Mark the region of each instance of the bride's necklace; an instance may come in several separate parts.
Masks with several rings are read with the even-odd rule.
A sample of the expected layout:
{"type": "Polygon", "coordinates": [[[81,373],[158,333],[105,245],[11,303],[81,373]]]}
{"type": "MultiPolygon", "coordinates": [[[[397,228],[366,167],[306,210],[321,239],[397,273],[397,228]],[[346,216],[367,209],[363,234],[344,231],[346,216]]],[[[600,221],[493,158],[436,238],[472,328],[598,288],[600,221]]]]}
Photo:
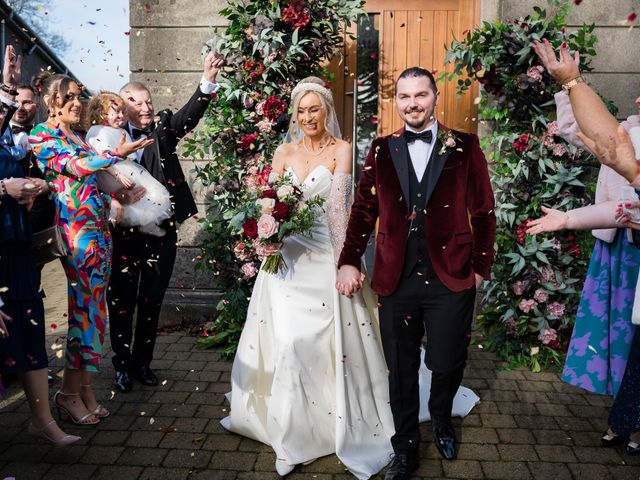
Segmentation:
{"type": "MultiPolygon", "coordinates": [[[[304,148],[311,156],[316,157],[323,153],[324,149],[331,143],[331,139],[332,137],[330,135],[328,141],[323,145],[321,144],[317,152],[313,152],[307,145],[305,140],[307,136],[303,136],[302,141],[303,146],[304,148]]],[[[306,161],[308,167],[308,160],[307,162],[306,161]]]]}

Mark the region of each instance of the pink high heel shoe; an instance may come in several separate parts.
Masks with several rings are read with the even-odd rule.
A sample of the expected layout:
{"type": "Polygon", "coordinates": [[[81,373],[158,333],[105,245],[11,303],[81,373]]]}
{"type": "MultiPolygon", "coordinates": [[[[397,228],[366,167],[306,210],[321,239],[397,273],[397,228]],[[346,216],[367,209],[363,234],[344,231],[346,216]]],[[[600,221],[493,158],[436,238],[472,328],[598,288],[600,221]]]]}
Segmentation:
{"type": "MultiPolygon", "coordinates": [[[[101,419],[108,417],[110,414],[109,410],[106,409],[103,405],[98,403],[96,408],[92,411],[90,409],[90,413],[94,415],[96,418],[101,419]]],[[[87,388],[91,389],[93,385],[80,385],[81,388],[87,388]]]]}
{"type": "Polygon", "coordinates": [[[29,423],[28,432],[32,437],[41,439],[51,444],[56,448],[62,448],[77,442],[81,439],[81,437],[73,435],[66,434],[62,437],[58,439],[49,436],[46,431],[50,426],[56,424],[55,420],[52,420],[40,429],[36,428],[33,423],[29,423]]]}

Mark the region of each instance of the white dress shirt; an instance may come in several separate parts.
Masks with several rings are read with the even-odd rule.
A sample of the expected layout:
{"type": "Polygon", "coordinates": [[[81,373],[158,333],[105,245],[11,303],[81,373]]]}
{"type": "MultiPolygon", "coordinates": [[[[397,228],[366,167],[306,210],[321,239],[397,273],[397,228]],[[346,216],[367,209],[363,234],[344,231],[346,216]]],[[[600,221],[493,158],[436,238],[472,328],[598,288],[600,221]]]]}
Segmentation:
{"type": "Polygon", "coordinates": [[[418,181],[421,181],[425,172],[435,144],[438,130],[438,123],[436,119],[431,126],[419,132],[407,125],[405,125],[405,130],[411,131],[417,133],[421,133],[425,131],[431,130],[432,134],[432,142],[430,143],[420,140],[416,140],[407,144],[410,156],[418,181]]]}

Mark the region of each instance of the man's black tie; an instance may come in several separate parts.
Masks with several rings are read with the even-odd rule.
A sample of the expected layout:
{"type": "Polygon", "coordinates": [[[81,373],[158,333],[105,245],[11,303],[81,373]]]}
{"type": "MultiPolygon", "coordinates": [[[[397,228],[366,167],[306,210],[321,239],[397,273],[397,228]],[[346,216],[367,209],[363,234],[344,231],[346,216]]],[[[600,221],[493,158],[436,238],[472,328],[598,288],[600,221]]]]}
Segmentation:
{"type": "Polygon", "coordinates": [[[418,133],[405,129],[404,134],[405,140],[409,143],[419,140],[423,141],[427,143],[431,143],[433,138],[432,131],[428,130],[418,133]]]}
{"type": "Polygon", "coordinates": [[[140,129],[133,127],[131,127],[131,136],[134,141],[138,139],[142,136],[145,135],[143,136],[149,137],[151,133],[151,130],[147,128],[148,129],[140,129]]]}
{"type": "Polygon", "coordinates": [[[15,135],[20,134],[18,133],[24,132],[28,134],[31,130],[32,128],[33,127],[29,126],[11,125],[12,134],[15,135]]]}

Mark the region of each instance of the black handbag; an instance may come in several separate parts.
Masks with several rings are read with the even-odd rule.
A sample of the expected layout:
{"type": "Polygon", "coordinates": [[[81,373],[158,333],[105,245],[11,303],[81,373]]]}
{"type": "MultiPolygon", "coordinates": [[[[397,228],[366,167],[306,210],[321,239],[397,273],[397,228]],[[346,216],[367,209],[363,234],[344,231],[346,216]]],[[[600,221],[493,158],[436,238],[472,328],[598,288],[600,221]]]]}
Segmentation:
{"type": "Polygon", "coordinates": [[[67,256],[69,252],[67,245],[58,226],[54,225],[41,231],[34,233],[32,240],[32,254],[36,265],[41,266],[54,260],[61,257],[67,256]]]}

